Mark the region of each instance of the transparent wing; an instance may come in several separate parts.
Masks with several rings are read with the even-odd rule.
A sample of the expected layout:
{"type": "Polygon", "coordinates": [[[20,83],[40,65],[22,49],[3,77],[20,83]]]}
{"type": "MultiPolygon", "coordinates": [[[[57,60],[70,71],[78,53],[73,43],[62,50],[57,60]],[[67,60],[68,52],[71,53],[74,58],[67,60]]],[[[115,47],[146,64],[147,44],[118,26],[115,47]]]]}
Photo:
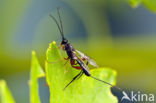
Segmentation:
{"type": "Polygon", "coordinates": [[[81,58],[83,59],[83,58],[87,60],[89,64],[95,67],[99,67],[95,61],[88,56],[81,52],[77,50],[75,50],[78,55],[80,55],[81,58]]]}
{"type": "Polygon", "coordinates": [[[76,55],[77,59],[76,60],[79,64],[81,67],[83,71],[84,74],[85,72],[85,75],[90,76],[90,74],[91,76],[90,71],[88,67],[81,58],[76,55]]]}

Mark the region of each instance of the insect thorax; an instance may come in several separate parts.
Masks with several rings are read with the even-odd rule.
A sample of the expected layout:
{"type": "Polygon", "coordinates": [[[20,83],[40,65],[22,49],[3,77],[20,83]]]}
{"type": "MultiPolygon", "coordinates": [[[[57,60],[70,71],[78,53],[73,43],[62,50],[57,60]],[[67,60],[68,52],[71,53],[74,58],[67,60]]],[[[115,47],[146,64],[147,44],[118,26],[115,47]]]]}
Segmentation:
{"type": "Polygon", "coordinates": [[[65,46],[65,49],[68,56],[72,59],[76,58],[75,57],[74,49],[72,45],[69,43],[68,42],[65,46]]]}

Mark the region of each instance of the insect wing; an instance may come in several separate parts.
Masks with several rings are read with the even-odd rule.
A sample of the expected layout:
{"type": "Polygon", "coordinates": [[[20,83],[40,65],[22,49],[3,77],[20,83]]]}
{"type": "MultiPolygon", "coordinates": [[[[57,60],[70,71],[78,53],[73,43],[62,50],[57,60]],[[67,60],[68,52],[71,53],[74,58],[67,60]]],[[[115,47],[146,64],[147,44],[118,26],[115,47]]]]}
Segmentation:
{"type": "Polygon", "coordinates": [[[77,50],[76,49],[76,53],[78,53],[81,57],[82,58],[86,59],[89,63],[91,65],[95,67],[99,67],[95,61],[88,56],[81,52],[77,50]]]}
{"type": "Polygon", "coordinates": [[[77,56],[77,61],[79,65],[80,65],[82,69],[85,74],[85,75],[90,76],[91,75],[88,67],[84,62],[82,59],[77,56]]]}

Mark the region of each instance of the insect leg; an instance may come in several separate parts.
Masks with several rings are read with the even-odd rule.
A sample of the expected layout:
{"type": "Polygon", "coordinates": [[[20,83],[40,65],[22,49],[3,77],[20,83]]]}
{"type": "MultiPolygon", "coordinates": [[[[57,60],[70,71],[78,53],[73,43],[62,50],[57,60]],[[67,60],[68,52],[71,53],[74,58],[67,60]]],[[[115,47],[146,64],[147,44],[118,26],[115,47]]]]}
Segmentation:
{"type": "Polygon", "coordinates": [[[88,67],[88,62],[89,64],[88,60],[86,64],[88,67]]]}
{"type": "Polygon", "coordinates": [[[81,69],[81,67],[79,66],[75,66],[79,63],[76,63],[74,59],[71,59],[70,62],[72,67],[77,69],[81,69]]]}
{"type": "Polygon", "coordinates": [[[65,60],[69,60],[71,58],[68,57],[66,58],[63,59],[65,60]]]}
{"type": "Polygon", "coordinates": [[[89,76],[92,78],[99,81],[104,83],[112,87],[113,88],[117,89],[124,92],[122,89],[109,83],[100,79],[97,78],[93,76],[89,76]]]}
{"type": "Polygon", "coordinates": [[[63,60],[68,60],[70,58],[62,58],[53,62],[51,62],[47,60],[45,61],[52,64],[59,62],[63,60]]]}
{"type": "Polygon", "coordinates": [[[67,60],[64,65],[66,65],[68,63],[69,59],[64,59],[67,60]]]}
{"type": "Polygon", "coordinates": [[[78,80],[83,74],[83,70],[82,73],[80,75],[77,79],[78,80]]]}
{"type": "Polygon", "coordinates": [[[64,63],[65,68],[65,72],[69,71],[68,70],[68,68],[66,64],[67,64],[70,59],[66,59],[68,60],[64,63]]]}
{"type": "Polygon", "coordinates": [[[82,71],[74,77],[64,88],[63,90],[65,90],[75,79],[83,73],[82,71]]]}
{"type": "Polygon", "coordinates": [[[72,65],[72,67],[78,69],[82,69],[80,66],[76,66],[72,65]]]}

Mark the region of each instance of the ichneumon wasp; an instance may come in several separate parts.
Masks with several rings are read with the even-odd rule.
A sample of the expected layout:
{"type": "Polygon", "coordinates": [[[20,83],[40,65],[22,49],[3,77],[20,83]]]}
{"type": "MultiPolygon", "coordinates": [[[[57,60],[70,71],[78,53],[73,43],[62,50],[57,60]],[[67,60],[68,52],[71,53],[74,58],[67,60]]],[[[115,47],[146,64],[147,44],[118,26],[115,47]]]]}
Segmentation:
{"type": "Polygon", "coordinates": [[[99,67],[98,66],[95,61],[90,58],[90,57],[79,51],[73,48],[73,47],[64,36],[63,30],[63,26],[59,10],[59,8],[57,8],[58,17],[59,19],[59,23],[54,16],[50,14],[50,16],[55,22],[58,28],[62,38],[61,46],[64,51],[66,51],[66,52],[68,56],[69,57],[64,60],[68,60],[66,61],[70,60],[70,63],[72,67],[77,69],[81,70],[80,73],[79,73],[65,86],[64,90],[76,79],[81,77],[84,73],[87,77],[88,76],[94,79],[109,85],[112,87],[114,87],[119,89],[121,88],[116,87],[109,83],[99,79],[91,75],[90,70],[89,72],[88,64],[89,64],[95,67],[99,67]],[[84,62],[87,61],[87,63],[84,62]]]}

